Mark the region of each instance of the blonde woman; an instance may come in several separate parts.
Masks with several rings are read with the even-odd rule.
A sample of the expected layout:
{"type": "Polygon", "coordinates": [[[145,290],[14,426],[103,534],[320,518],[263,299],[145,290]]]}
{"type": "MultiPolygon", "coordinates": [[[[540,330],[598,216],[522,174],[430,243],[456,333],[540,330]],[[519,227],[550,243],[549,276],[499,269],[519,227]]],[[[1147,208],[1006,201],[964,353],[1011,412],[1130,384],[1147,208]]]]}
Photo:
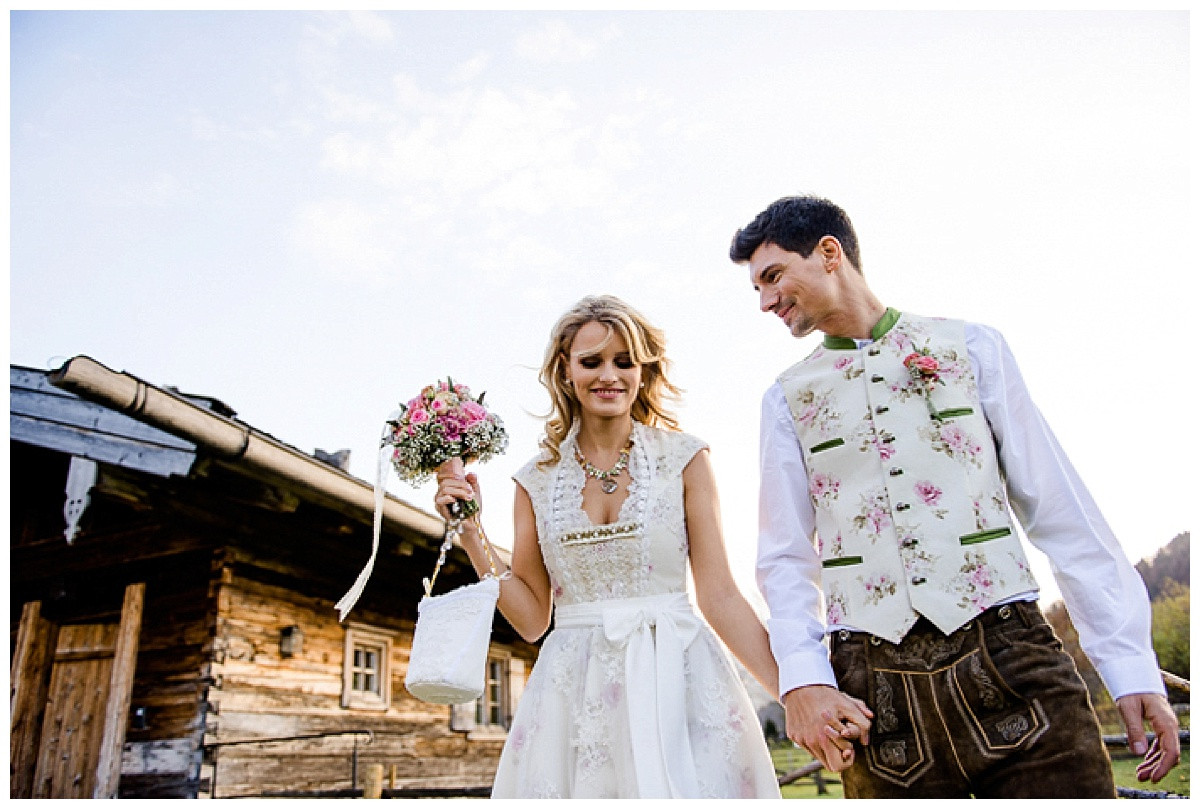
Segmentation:
{"type": "MultiPolygon", "coordinates": [[[[719,522],[716,488],[705,444],[680,430],[664,403],[679,393],[668,380],[663,335],[627,304],[609,295],[584,298],[555,324],[539,378],[553,399],[541,452],[516,473],[515,532],[511,577],[502,581],[498,609],[526,640],[539,640],[555,618],[513,719],[493,787],[492,797],[697,798],[780,797],[775,774],[752,705],[714,631],[771,693],[777,693],[777,670],[763,626],[733,581],[728,565],[719,522]],[[694,613],[686,593],[686,571],[690,561],[698,602],[707,624],[694,613]]],[[[452,501],[481,497],[476,476],[442,476],[435,502],[445,517],[452,501]]],[[[476,524],[468,524],[461,540],[479,573],[488,569],[476,524]]]]}

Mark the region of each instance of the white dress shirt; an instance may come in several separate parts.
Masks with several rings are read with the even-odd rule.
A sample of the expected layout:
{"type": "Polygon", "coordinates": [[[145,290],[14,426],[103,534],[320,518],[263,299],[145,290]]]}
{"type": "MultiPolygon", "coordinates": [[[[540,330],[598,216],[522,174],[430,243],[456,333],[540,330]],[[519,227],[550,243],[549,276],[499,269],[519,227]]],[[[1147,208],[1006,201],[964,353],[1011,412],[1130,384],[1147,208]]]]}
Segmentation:
{"type": "MultiPolygon", "coordinates": [[[[1144,585],[1029,395],[1011,351],[999,332],[989,327],[966,323],[965,339],[983,410],[994,436],[1013,509],[1029,541],[1047,556],[1084,649],[1114,698],[1132,693],[1166,693],[1150,639],[1150,606],[1144,585]]],[[[782,388],[777,382],[764,394],[760,430],[760,490],[757,583],[771,611],[768,626],[773,653],[779,665],[780,696],[800,686],[816,684],[836,685],[824,640],[825,633],[846,627],[826,627],[822,615],[820,587],[821,563],[813,541],[816,522],[804,463],[782,388]]],[[[1016,598],[1035,599],[1034,592],[1016,598]]]]}

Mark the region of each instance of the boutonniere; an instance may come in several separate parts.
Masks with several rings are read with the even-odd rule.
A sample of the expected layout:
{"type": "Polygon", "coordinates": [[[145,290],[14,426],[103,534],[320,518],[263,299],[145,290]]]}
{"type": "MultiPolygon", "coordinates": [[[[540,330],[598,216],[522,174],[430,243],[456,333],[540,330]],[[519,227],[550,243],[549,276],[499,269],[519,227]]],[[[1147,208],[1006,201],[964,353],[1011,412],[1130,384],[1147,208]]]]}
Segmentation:
{"type": "Polygon", "coordinates": [[[941,367],[939,360],[930,353],[928,348],[914,350],[904,358],[903,363],[908,370],[913,382],[922,390],[932,417],[938,419],[938,412],[931,399],[931,395],[938,385],[945,385],[940,375],[941,367]]]}

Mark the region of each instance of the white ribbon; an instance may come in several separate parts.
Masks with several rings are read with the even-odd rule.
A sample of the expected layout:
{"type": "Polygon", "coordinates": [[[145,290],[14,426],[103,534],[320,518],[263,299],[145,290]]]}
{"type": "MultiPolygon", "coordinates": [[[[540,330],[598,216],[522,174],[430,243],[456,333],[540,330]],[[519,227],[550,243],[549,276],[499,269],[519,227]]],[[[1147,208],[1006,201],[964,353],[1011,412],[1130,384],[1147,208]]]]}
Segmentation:
{"type": "MultiPolygon", "coordinates": [[[[383,512],[386,491],[385,480],[390,462],[391,447],[383,444],[380,449],[378,460],[374,497],[373,542],[371,554],[365,566],[350,589],[335,606],[339,614],[339,622],[344,620],[361,595],[373,570],[376,559],[380,541],[383,512]]],[[[385,425],[384,432],[385,439],[389,435],[390,428],[385,425]]]]}
{"type": "Polygon", "coordinates": [[[626,700],[639,798],[701,798],[688,732],[684,674],[684,653],[702,626],[684,593],[662,595],[560,606],[556,608],[555,627],[601,626],[608,641],[626,643],[626,700]]]}

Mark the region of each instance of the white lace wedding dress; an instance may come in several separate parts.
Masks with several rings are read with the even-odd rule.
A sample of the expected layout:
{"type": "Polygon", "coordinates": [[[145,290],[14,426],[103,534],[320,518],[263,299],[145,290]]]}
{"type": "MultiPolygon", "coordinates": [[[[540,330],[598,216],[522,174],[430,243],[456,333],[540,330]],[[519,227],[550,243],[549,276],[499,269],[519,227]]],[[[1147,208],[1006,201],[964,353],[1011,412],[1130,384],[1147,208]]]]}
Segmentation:
{"type": "Polygon", "coordinates": [[[723,646],[690,605],[686,593],[687,544],[681,471],[704,444],[688,434],[658,430],[636,422],[628,469],[633,481],[616,523],[597,527],[582,509],[583,471],[574,458],[575,434],[564,439],[559,464],[540,470],[532,460],[513,477],[530,495],[555,601],[554,628],[545,640],[516,711],[494,782],[492,797],[654,798],[663,797],[712,798],[779,797],[775,773],[752,706],[723,646]]]}

